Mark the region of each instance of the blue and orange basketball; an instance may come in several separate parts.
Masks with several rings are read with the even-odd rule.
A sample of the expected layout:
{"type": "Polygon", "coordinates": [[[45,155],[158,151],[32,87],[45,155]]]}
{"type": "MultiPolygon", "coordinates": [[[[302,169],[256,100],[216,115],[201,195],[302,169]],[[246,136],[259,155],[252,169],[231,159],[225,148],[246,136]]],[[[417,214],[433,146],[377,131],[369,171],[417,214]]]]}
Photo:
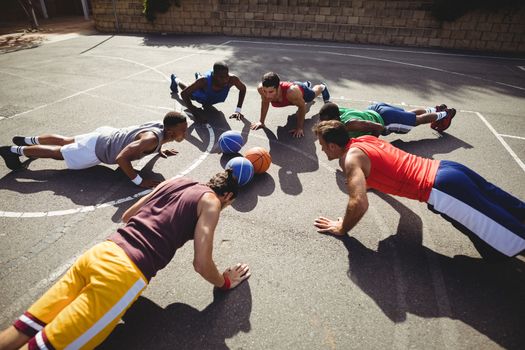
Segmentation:
{"type": "Polygon", "coordinates": [[[246,185],[253,177],[254,173],[254,169],[252,163],[248,159],[239,156],[231,159],[226,165],[226,168],[231,168],[235,177],[236,177],[240,186],[246,185]]]}
{"type": "Polygon", "coordinates": [[[231,130],[225,132],[220,136],[218,141],[220,149],[224,153],[238,153],[242,147],[244,143],[243,137],[240,132],[231,130]]]}
{"type": "Polygon", "coordinates": [[[270,165],[272,160],[271,156],[267,150],[262,147],[254,147],[249,149],[244,153],[244,157],[250,161],[254,167],[254,173],[259,174],[266,172],[270,165]]]}

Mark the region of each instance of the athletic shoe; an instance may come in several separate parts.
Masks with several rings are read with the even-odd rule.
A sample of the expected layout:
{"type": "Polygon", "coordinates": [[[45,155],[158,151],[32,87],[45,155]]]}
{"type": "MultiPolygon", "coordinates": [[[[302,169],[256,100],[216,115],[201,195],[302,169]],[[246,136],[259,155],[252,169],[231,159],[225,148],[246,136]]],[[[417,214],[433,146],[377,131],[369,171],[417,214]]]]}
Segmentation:
{"type": "Polygon", "coordinates": [[[448,108],[447,105],[443,104],[442,104],[438,106],[435,106],[436,112],[440,112],[444,111],[448,108]]]}
{"type": "Polygon", "coordinates": [[[444,110],[447,114],[444,118],[438,121],[431,123],[431,128],[439,132],[442,132],[449,128],[451,124],[451,122],[454,117],[457,111],[453,108],[449,109],[448,108],[444,110]]]}
{"type": "Polygon", "coordinates": [[[306,81],[305,83],[308,88],[311,88],[312,86],[312,85],[311,81],[306,81]]]}
{"type": "Polygon", "coordinates": [[[21,136],[14,136],[12,139],[12,141],[15,145],[20,146],[25,146],[30,145],[25,142],[25,137],[21,136]]]}
{"type": "Polygon", "coordinates": [[[194,74],[195,78],[195,80],[197,80],[201,78],[202,78],[202,76],[199,72],[195,72],[194,74]]]}
{"type": "Polygon", "coordinates": [[[173,94],[177,94],[178,92],[178,85],[176,81],[176,77],[175,74],[171,74],[171,83],[170,88],[173,94]]]}
{"type": "Polygon", "coordinates": [[[1,147],[0,148],[0,155],[4,160],[6,164],[7,167],[12,170],[17,170],[23,167],[21,163],[18,155],[11,152],[11,147],[7,146],[3,146],[1,147]]]}
{"type": "Polygon", "coordinates": [[[322,92],[322,96],[323,100],[325,103],[329,102],[330,98],[330,92],[329,94],[328,88],[326,83],[322,82],[321,84],[325,86],[325,88],[322,92]]]}

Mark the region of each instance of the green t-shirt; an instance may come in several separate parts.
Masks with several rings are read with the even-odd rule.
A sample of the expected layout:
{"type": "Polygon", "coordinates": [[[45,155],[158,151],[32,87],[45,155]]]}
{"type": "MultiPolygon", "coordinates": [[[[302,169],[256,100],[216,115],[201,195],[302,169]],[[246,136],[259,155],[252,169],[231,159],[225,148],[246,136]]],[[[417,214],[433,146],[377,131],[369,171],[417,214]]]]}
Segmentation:
{"type": "MultiPolygon", "coordinates": [[[[367,110],[363,111],[353,109],[345,108],[339,108],[340,114],[340,119],[342,123],[346,125],[347,122],[354,119],[368,121],[380,124],[384,126],[384,122],[381,116],[376,112],[371,110],[367,110]]],[[[364,135],[370,135],[372,132],[350,131],[348,133],[349,137],[353,138],[358,137],[364,135]]]]}

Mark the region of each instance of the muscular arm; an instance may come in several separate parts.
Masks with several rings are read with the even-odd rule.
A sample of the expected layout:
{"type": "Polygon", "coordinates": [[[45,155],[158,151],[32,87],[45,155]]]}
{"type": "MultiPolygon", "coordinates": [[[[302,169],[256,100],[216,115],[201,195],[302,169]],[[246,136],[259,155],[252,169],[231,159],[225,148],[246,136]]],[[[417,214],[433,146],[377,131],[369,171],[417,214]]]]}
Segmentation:
{"type": "Polygon", "coordinates": [[[351,131],[366,132],[370,132],[374,135],[379,136],[384,129],[384,126],[378,123],[373,122],[369,121],[356,119],[352,119],[345,123],[346,130],[350,132],[351,131]]]}
{"type": "Polygon", "coordinates": [[[265,98],[262,88],[262,84],[259,84],[258,89],[261,99],[261,105],[260,118],[258,123],[253,123],[250,128],[255,130],[261,127],[264,127],[264,123],[269,109],[270,101],[270,100],[265,98]]]}
{"type": "MultiPolygon", "coordinates": [[[[153,152],[157,148],[158,140],[153,132],[145,132],[140,134],[136,140],[126,146],[116,157],[116,162],[125,174],[132,180],[137,176],[137,172],[133,168],[131,161],[139,159],[145,154],[153,152]]],[[[142,183],[138,185],[142,187],[150,188],[156,186],[159,182],[153,182],[150,180],[143,179],[142,183]]]]}
{"type": "Polygon", "coordinates": [[[185,88],[181,93],[181,96],[186,106],[194,115],[196,114],[198,109],[191,101],[191,97],[194,92],[200,89],[205,89],[207,85],[207,79],[203,77],[197,80],[193,83],[185,88]]]}
{"type": "Polygon", "coordinates": [[[298,107],[296,114],[297,123],[295,129],[291,131],[294,137],[301,137],[305,135],[303,130],[306,111],[306,104],[304,100],[303,95],[299,87],[294,85],[288,89],[287,94],[287,98],[290,103],[298,107]]]}
{"type": "Polygon", "coordinates": [[[370,170],[370,162],[365,153],[358,149],[350,149],[342,161],[340,162],[346,176],[349,195],[348,201],[344,217],[337,220],[332,220],[325,217],[320,217],[316,219],[314,225],[318,228],[318,232],[323,233],[330,233],[336,235],[344,235],[355,226],[366,212],[368,208],[368,200],[366,190],[366,177],[370,170]]]}
{"type": "Polygon", "coordinates": [[[246,94],[246,86],[239,78],[235,76],[231,76],[231,81],[234,86],[239,90],[239,93],[237,107],[241,108],[246,94]]]}
{"type": "Polygon", "coordinates": [[[203,195],[198,204],[198,209],[199,216],[195,230],[194,237],[194,259],[193,264],[195,271],[199,273],[205,280],[220,288],[225,282],[223,275],[218,270],[212,257],[214,232],[218,222],[221,209],[221,203],[213,193],[207,193],[203,195]]]}

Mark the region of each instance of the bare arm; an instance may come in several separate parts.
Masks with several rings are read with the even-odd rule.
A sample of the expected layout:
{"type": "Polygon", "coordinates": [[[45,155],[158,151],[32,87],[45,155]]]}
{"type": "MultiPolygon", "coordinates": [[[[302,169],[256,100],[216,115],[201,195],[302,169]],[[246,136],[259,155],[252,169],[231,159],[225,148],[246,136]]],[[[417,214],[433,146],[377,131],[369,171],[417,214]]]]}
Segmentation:
{"type": "Polygon", "coordinates": [[[356,119],[348,120],[345,125],[347,131],[370,132],[375,136],[379,136],[384,129],[385,129],[383,125],[370,121],[356,119]]]}
{"type": "Polygon", "coordinates": [[[181,91],[181,96],[187,108],[195,115],[198,113],[198,109],[191,101],[191,97],[194,92],[200,89],[205,89],[207,85],[207,79],[203,77],[197,80],[193,83],[185,88],[185,89],[181,91]]]}
{"type": "Polygon", "coordinates": [[[231,289],[250,276],[248,265],[242,264],[238,264],[226,270],[223,274],[219,273],[212,256],[213,250],[213,239],[215,230],[218,222],[221,209],[221,204],[216,195],[209,193],[205,193],[199,202],[197,211],[199,216],[195,230],[194,237],[194,259],[193,264],[196,271],[207,281],[219,288],[225,286],[225,275],[229,277],[231,289]]]}
{"type": "Polygon", "coordinates": [[[288,89],[287,94],[287,98],[289,102],[298,107],[298,109],[296,113],[296,117],[297,121],[296,128],[289,132],[292,132],[294,137],[300,137],[304,136],[304,123],[306,111],[306,104],[304,100],[303,95],[299,87],[294,85],[288,89]]]}
{"type": "Polygon", "coordinates": [[[232,75],[231,80],[233,84],[239,91],[239,93],[237,107],[240,108],[242,107],[246,92],[247,89],[245,84],[237,77],[232,75]]]}
{"type": "Polygon", "coordinates": [[[264,95],[262,88],[262,84],[259,84],[258,89],[261,99],[261,107],[260,118],[258,123],[254,123],[251,125],[251,129],[255,130],[264,127],[264,123],[269,109],[270,102],[264,95]]]}
{"type": "Polygon", "coordinates": [[[344,235],[355,226],[366,212],[368,208],[368,200],[366,190],[366,178],[365,174],[369,174],[370,164],[369,158],[360,150],[355,149],[348,151],[343,163],[343,169],[347,178],[347,186],[349,194],[349,198],[344,217],[337,220],[332,220],[325,217],[320,217],[316,219],[314,225],[318,228],[318,232],[323,233],[329,233],[337,235],[344,235]]]}
{"type": "MultiPolygon", "coordinates": [[[[139,135],[137,139],[125,147],[116,157],[116,162],[122,170],[132,181],[139,174],[134,170],[131,161],[139,159],[145,154],[150,153],[156,149],[158,144],[158,139],[153,132],[144,132],[139,135]]],[[[146,179],[143,179],[139,186],[147,188],[155,187],[160,182],[146,179]]]]}

